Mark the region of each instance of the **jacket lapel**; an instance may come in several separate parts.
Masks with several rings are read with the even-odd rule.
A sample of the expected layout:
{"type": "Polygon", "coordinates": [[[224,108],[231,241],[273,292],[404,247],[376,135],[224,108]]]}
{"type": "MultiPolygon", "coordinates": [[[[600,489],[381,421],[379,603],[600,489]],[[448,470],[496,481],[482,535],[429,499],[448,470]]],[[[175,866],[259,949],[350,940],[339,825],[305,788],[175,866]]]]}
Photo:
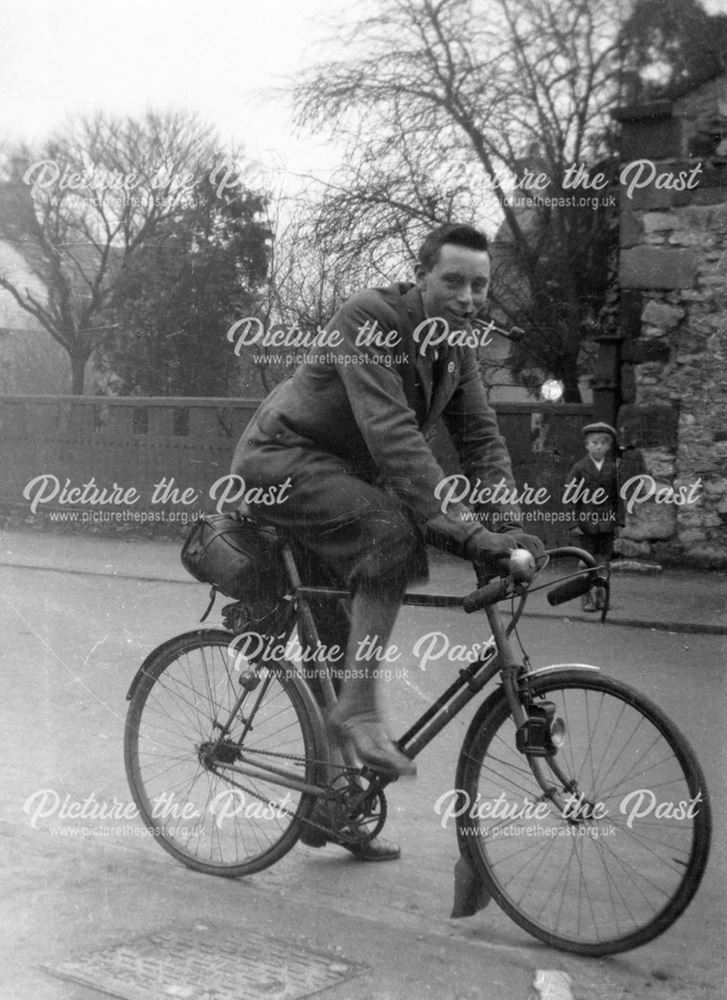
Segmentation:
{"type": "Polygon", "coordinates": [[[413,373],[413,379],[405,377],[405,387],[408,383],[407,395],[419,419],[423,433],[431,429],[449,401],[459,378],[460,366],[459,348],[444,344],[440,346],[439,358],[435,360],[420,353],[418,344],[414,340],[413,331],[426,319],[419,290],[413,285],[400,300],[401,333],[409,359],[408,370],[413,373]]]}
{"type": "Polygon", "coordinates": [[[453,346],[444,346],[441,350],[440,356],[434,367],[434,388],[426,424],[433,424],[441,415],[452,396],[459,378],[460,370],[460,349],[453,346]]]}
{"type": "Polygon", "coordinates": [[[410,405],[416,414],[420,424],[425,420],[429,411],[432,391],[432,379],[431,366],[426,364],[419,354],[417,345],[414,340],[413,332],[425,316],[418,289],[414,285],[400,297],[396,303],[397,311],[399,315],[399,331],[401,339],[401,352],[406,355],[406,359],[399,370],[404,384],[404,390],[410,405]]]}

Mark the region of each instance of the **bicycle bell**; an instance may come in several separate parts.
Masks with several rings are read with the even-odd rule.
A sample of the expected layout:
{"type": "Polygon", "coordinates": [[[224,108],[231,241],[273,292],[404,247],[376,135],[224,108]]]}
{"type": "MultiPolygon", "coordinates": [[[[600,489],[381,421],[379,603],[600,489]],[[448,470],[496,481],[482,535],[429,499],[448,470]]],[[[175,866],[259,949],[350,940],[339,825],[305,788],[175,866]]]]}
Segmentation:
{"type": "Polygon", "coordinates": [[[525,583],[531,580],[535,572],[535,561],[531,553],[525,549],[517,548],[511,552],[509,566],[510,575],[515,583],[525,583]]]}

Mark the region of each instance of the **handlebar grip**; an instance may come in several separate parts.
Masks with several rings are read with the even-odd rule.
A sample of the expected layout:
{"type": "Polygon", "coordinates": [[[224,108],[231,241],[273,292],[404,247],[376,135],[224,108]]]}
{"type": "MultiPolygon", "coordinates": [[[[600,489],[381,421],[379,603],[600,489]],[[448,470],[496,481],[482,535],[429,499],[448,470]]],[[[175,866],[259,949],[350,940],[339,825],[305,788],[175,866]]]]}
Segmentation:
{"type": "Polygon", "coordinates": [[[590,591],[591,587],[596,583],[597,577],[593,571],[585,574],[569,579],[551,589],[547,594],[547,598],[548,602],[552,607],[586,594],[590,591]]]}
{"type": "Polygon", "coordinates": [[[505,597],[508,592],[508,579],[500,578],[490,582],[462,599],[462,606],[465,612],[469,614],[481,609],[486,606],[505,597]]]}

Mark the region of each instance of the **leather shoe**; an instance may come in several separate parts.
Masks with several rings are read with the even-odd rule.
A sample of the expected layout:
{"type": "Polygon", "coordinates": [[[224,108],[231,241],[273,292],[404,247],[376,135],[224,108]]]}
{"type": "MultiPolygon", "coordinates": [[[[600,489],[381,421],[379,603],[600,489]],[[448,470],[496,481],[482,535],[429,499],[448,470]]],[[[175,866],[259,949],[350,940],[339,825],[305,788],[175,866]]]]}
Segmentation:
{"type": "Polygon", "coordinates": [[[375,712],[360,713],[341,718],[337,712],[336,705],[328,715],[327,724],[329,739],[340,746],[351,745],[361,763],[375,770],[384,777],[395,779],[399,777],[416,775],[416,766],[412,760],[403,754],[386,733],[381,721],[375,712]]]}
{"type": "Polygon", "coordinates": [[[317,826],[311,825],[314,823],[323,826],[328,826],[330,821],[326,807],[316,804],[309,818],[311,822],[306,822],[303,831],[299,837],[300,842],[310,847],[317,848],[325,846],[329,839],[326,833],[317,826]]]}
{"type": "Polygon", "coordinates": [[[395,860],[401,856],[400,846],[382,837],[376,837],[362,844],[340,844],[360,861],[377,862],[395,860]]]}
{"type": "MultiPolygon", "coordinates": [[[[330,838],[324,831],[307,823],[299,838],[300,842],[307,846],[314,848],[321,848],[329,842],[343,847],[361,861],[375,862],[399,859],[401,852],[400,846],[379,836],[360,844],[344,843],[334,837],[330,838]]],[[[310,818],[313,822],[326,827],[330,822],[326,806],[316,805],[310,818]]]]}

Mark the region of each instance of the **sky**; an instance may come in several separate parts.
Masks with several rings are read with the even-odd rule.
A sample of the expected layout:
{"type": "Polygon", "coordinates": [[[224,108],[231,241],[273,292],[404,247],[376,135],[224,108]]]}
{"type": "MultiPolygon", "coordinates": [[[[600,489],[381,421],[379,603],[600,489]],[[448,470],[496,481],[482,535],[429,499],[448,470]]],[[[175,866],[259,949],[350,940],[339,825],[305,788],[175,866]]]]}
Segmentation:
{"type": "Polygon", "coordinates": [[[224,143],[242,143],[248,155],[268,168],[297,173],[326,174],[335,164],[338,151],[308,134],[293,135],[289,104],[281,97],[264,97],[261,91],[279,87],[303,68],[322,60],[328,50],[322,44],[332,34],[326,23],[333,15],[338,22],[350,5],[331,0],[146,0],[0,0],[0,139],[43,140],[71,114],[101,110],[121,114],[143,112],[148,106],[160,111],[171,107],[197,111],[203,120],[217,126],[224,143]]]}
{"type": "MultiPolygon", "coordinates": [[[[288,102],[282,97],[264,99],[261,91],[277,87],[309,65],[324,62],[333,50],[323,45],[333,32],[326,22],[339,23],[352,15],[350,0],[127,0],[0,0],[0,140],[45,138],[71,114],[101,109],[118,114],[143,112],[148,106],[160,111],[172,107],[198,111],[204,121],[216,125],[225,144],[243,144],[248,156],[261,165],[262,174],[328,176],[342,154],[335,145],[306,133],[294,135],[288,102]]],[[[710,13],[727,12],[727,0],[705,0],[710,13]]],[[[367,10],[369,0],[362,0],[355,10],[367,10]]],[[[305,186],[305,181],[288,180],[295,186],[305,186]]]]}

